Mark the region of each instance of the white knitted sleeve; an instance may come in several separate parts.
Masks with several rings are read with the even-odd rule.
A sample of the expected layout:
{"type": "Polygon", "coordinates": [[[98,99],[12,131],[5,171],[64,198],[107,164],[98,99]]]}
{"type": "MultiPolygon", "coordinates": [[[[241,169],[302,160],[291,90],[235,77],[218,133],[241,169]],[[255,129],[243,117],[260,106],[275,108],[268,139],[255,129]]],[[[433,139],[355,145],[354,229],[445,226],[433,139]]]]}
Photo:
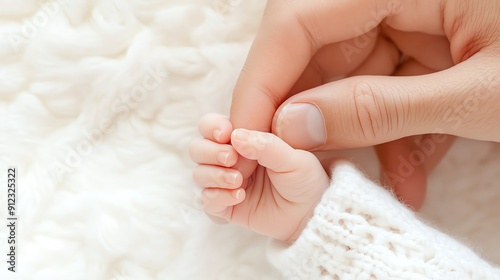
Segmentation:
{"type": "Polygon", "coordinates": [[[269,260],[282,271],[286,279],[455,279],[500,279],[500,270],[490,265],[465,246],[446,235],[426,225],[417,218],[414,213],[402,205],[387,191],[368,180],[350,164],[344,162],[338,164],[334,170],[330,188],[326,191],[313,216],[297,241],[289,247],[278,241],[271,241],[268,252],[269,260]]]}

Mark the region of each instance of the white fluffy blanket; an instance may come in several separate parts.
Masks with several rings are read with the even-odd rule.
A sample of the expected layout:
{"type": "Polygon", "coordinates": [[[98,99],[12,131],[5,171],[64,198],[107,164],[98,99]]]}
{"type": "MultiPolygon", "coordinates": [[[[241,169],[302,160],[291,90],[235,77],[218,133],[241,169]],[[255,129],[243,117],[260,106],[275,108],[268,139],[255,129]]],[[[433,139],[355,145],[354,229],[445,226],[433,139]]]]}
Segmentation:
{"type": "MultiPolygon", "coordinates": [[[[186,156],[186,146],[196,134],[195,124],[200,116],[208,112],[228,113],[231,91],[258,25],[264,2],[235,0],[59,0],[47,1],[25,0],[0,0],[0,217],[4,226],[7,213],[7,166],[18,166],[18,186],[17,273],[7,271],[7,227],[0,227],[0,279],[74,279],[280,279],[279,274],[270,267],[265,256],[266,239],[232,225],[214,226],[200,211],[190,173],[193,166],[186,156]]],[[[500,145],[460,140],[433,175],[427,204],[422,212],[429,221],[474,246],[492,261],[500,263],[500,243],[496,237],[500,232],[500,191],[498,187],[500,156],[500,145]]],[[[364,161],[368,170],[376,168],[371,152],[362,152],[370,161],[364,161]]]]}

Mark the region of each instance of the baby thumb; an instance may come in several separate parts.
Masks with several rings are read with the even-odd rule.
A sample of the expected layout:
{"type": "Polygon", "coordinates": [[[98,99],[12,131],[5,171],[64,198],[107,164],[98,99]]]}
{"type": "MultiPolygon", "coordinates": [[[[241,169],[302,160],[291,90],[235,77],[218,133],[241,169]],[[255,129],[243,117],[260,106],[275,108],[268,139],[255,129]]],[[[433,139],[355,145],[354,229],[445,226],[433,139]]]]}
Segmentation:
{"type": "Polygon", "coordinates": [[[312,153],[301,150],[295,150],[275,135],[258,131],[252,131],[244,129],[235,129],[231,136],[231,142],[233,146],[240,155],[251,160],[256,160],[262,166],[267,168],[267,174],[273,186],[281,196],[292,202],[304,202],[317,197],[329,183],[329,178],[318,159],[312,153]]]}
{"type": "Polygon", "coordinates": [[[297,163],[290,161],[290,157],[294,156],[295,150],[275,136],[273,134],[243,129],[235,129],[231,136],[231,142],[233,146],[239,154],[248,159],[257,160],[259,164],[275,172],[289,172],[295,170],[297,167],[297,163]]]}

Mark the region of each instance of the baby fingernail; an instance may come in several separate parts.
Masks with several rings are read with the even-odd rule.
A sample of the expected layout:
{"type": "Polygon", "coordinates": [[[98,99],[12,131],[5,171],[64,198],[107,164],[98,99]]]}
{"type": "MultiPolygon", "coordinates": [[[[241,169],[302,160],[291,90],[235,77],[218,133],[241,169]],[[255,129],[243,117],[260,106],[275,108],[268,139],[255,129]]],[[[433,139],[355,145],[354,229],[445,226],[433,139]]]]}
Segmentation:
{"type": "Polygon", "coordinates": [[[226,183],[231,184],[235,184],[236,182],[236,181],[238,174],[236,173],[225,173],[224,178],[226,182],[226,183]]]}
{"type": "Polygon", "coordinates": [[[231,196],[236,199],[240,199],[243,193],[243,190],[241,189],[236,189],[238,190],[234,190],[231,192],[231,196]]]}
{"type": "Polygon", "coordinates": [[[213,135],[214,139],[220,142],[221,137],[222,133],[222,130],[218,129],[216,129],[215,131],[214,129],[213,135]]]}
{"type": "Polygon", "coordinates": [[[222,152],[217,155],[217,161],[222,164],[225,165],[227,165],[228,160],[230,155],[230,153],[226,152],[222,152]]]}

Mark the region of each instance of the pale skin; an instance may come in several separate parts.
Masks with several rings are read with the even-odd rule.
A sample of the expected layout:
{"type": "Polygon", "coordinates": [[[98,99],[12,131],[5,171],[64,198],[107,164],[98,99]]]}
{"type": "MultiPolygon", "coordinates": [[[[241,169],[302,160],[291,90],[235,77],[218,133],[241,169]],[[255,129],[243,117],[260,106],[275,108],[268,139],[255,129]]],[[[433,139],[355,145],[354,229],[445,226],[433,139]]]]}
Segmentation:
{"type": "Polygon", "coordinates": [[[324,191],[329,185],[329,176],[318,159],[312,153],[302,150],[294,149],[273,134],[243,129],[234,130],[228,119],[222,115],[214,114],[208,114],[199,121],[199,131],[202,137],[192,142],[190,149],[190,156],[198,165],[193,173],[193,177],[198,186],[203,188],[201,201],[206,213],[240,225],[258,233],[291,243],[299,236],[320,199],[324,191]],[[243,158],[256,162],[257,166],[251,177],[243,178],[241,170],[244,166],[238,165],[238,161],[243,158]]]}
{"type": "MultiPolygon", "coordinates": [[[[500,142],[500,76],[498,70],[500,63],[500,0],[371,0],[333,1],[269,0],[265,9],[260,27],[234,90],[230,118],[235,127],[274,132],[293,147],[309,150],[324,150],[374,146],[384,171],[398,174],[399,156],[407,158],[435,133],[451,135],[444,142],[436,143],[436,149],[425,158],[424,164],[416,166],[414,172],[400,181],[387,182],[401,200],[417,210],[424,201],[427,175],[445,154],[455,136],[500,142]],[[312,104],[320,110],[323,117],[326,138],[321,141],[305,141],[304,127],[297,125],[297,121],[284,122],[286,107],[291,104],[312,104]],[[409,58],[401,64],[398,59],[401,52],[409,58]]],[[[245,177],[252,174],[255,162],[242,163],[245,177]]]]}
{"type": "MultiPolygon", "coordinates": [[[[426,175],[442,158],[455,136],[481,140],[500,142],[500,74],[500,0],[471,1],[467,0],[371,0],[331,1],[269,0],[257,35],[234,91],[230,121],[220,116],[205,117],[200,123],[200,133],[204,139],[196,141],[191,147],[191,158],[199,164],[194,173],[194,178],[203,190],[204,207],[207,213],[247,227],[262,234],[291,242],[297,237],[328,184],[286,184],[282,172],[267,172],[276,167],[263,158],[259,163],[256,158],[269,156],[273,151],[250,153],[243,148],[269,147],[263,144],[253,145],[237,140],[238,130],[233,134],[233,128],[247,128],[258,139],[279,139],[267,134],[256,134],[255,130],[275,133],[294,148],[313,150],[323,150],[375,146],[384,171],[398,174],[398,155],[406,158],[420,145],[413,140],[421,138],[423,144],[433,132],[450,135],[445,142],[436,142],[437,148],[409,177],[389,185],[403,202],[417,210],[424,201],[426,175]],[[296,122],[284,123],[282,115],[286,106],[293,103],[312,104],[321,110],[327,137],[320,145],[297,141],[304,137],[296,137],[296,122]],[[347,61],[339,46],[343,43],[355,45],[355,39],[368,37],[368,44],[362,47],[347,61]],[[236,175],[231,183],[224,182],[220,177],[225,171],[236,175]],[[399,65],[399,52],[407,54],[410,58],[399,65]],[[301,190],[309,196],[297,196],[301,190]],[[215,189],[218,193],[210,193],[209,189],[215,189]],[[393,3],[399,4],[395,10],[393,3]]],[[[279,140],[272,140],[270,145],[277,145],[292,154],[301,154],[316,172],[325,172],[311,154],[291,149],[279,140]]],[[[328,180],[324,173],[319,177],[328,180]]],[[[294,171],[301,172],[302,168],[298,167],[294,171]]],[[[306,173],[304,180],[310,179],[306,173]]]]}

